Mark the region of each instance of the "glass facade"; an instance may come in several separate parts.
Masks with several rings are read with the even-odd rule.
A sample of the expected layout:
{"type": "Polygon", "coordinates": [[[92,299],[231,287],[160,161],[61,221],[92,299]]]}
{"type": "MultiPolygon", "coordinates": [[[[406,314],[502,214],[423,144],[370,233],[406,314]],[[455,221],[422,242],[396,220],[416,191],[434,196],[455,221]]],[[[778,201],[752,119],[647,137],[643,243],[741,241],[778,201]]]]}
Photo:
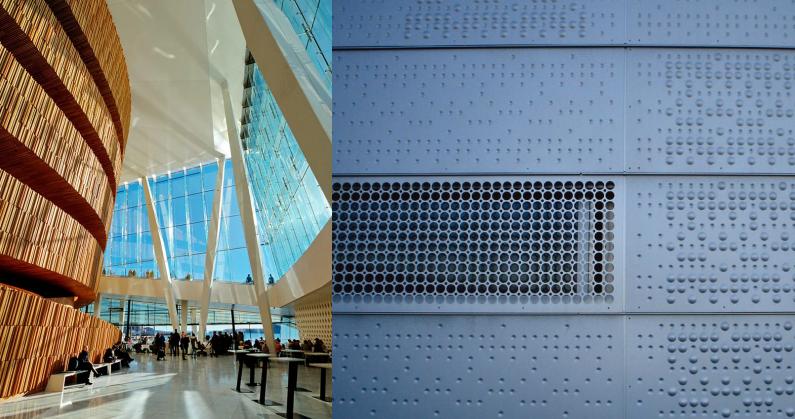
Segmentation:
{"type": "Polygon", "coordinates": [[[118,188],[109,237],[104,255],[103,274],[117,276],[160,277],[154,256],[151,235],[146,210],[142,184],[137,181],[122,185],[118,188]]]}
{"type": "MultiPolygon", "coordinates": [[[[129,321],[131,336],[152,335],[157,332],[169,332],[171,328],[170,320],[167,308],[164,303],[132,300],[130,307],[129,321]]],[[[128,320],[126,300],[117,298],[103,298],[100,318],[117,326],[125,333],[128,320]]],[[[259,313],[235,310],[235,316],[236,330],[244,332],[246,339],[255,339],[263,335],[263,329],[259,313]]],[[[208,313],[207,328],[208,335],[215,331],[225,331],[231,333],[232,327],[231,309],[211,308],[208,313]]],[[[284,340],[288,338],[292,339],[298,337],[298,331],[293,318],[289,317],[273,316],[273,323],[274,337],[284,340]]],[[[89,314],[93,314],[94,305],[92,304],[81,310],[89,314]]],[[[189,317],[188,322],[189,326],[196,326],[198,332],[198,324],[189,317]]],[[[199,309],[195,310],[196,322],[199,318],[199,309]]]]}
{"type": "Polygon", "coordinates": [[[224,189],[222,200],[221,220],[214,272],[214,280],[237,282],[245,282],[246,278],[251,272],[250,264],[247,252],[242,222],[235,189],[235,180],[231,160],[225,162],[224,189]]]}
{"type": "Polygon", "coordinates": [[[328,0],[275,0],[275,4],[284,12],[307,51],[310,58],[314,63],[329,89],[331,88],[332,27],[332,2],[328,0]]]}
{"type": "Polygon", "coordinates": [[[267,274],[278,280],[293,265],[309,246],[330,217],[331,209],[298,144],[256,64],[247,65],[247,91],[241,135],[243,142],[252,195],[258,209],[257,214],[259,234],[263,243],[263,258],[267,274]]]}
{"type": "Polygon", "coordinates": [[[212,204],[217,171],[217,164],[212,163],[163,175],[153,176],[150,180],[155,206],[172,278],[184,280],[203,280],[204,262],[207,244],[207,232],[212,204]]]}
{"type": "MultiPolygon", "coordinates": [[[[203,280],[208,233],[218,169],[216,162],[212,162],[194,167],[148,178],[151,188],[172,279],[185,280],[203,280]]],[[[138,181],[123,185],[119,188],[110,236],[107,247],[103,267],[106,275],[148,277],[160,277],[154,258],[152,237],[149,229],[142,184],[138,181]]],[[[230,159],[225,163],[224,193],[222,199],[222,217],[220,222],[214,279],[221,281],[244,282],[250,272],[250,268],[234,186],[235,182],[230,159]]]]}

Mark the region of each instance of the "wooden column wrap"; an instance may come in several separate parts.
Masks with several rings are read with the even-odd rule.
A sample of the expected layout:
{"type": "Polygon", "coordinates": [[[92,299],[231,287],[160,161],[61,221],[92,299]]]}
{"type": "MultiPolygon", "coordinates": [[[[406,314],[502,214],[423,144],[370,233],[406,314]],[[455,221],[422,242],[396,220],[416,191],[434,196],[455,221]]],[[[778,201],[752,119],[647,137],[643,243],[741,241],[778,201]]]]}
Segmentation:
{"type": "Polygon", "coordinates": [[[96,239],[104,247],[114,199],[113,191],[106,182],[97,182],[105,176],[98,160],[60,109],[5,48],[0,47],[0,140],[0,168],[15,176],[78,220],[96,239]]]}
{"type": "Polygon", "coordinates": [[[110,87],[118,107],[126,140],[130,121],[131,105],[130,86],[126,64],[121,43],[113,21],[111,13],[105,1],[87,0],[54,0],[58,2],[66,2],[71,9],[73,14],[83,31],[97,58],[110,87]]]}
{"type": "Polygon", "coordinates": [[[110,113],[123,151],[126,144],[127,128],[129,126],[130,102],[129,82],[123,52],[109,11],[105,2],[96,1],[77,3],[77,16],[67,0],[45,0],[76,48],[99,90],[110,113]],[[92,40],[101,53],[99,58],[92,46],[92,40]],[[106,74],[103,67],[108,69],[110,74],[106,74]],[[113,86],[109,82],[110,77],[113,81],[113,86]]]}
{"type": "Polygon", "coordinates": [[[78,296],[84,299],[90,296],[95,284],[98,262],[102,249],[96,240],[84,227],[68,214],[15,178],[4,171],[0,171],[0,282],[8,282],[2,272],[24,273],[30,280],[30,289],[37,287],[36,281],[46,281],[51,295],[78,295],[67,293],[86,288],[89,293],[81,292],[78,296]],[[30,265],[40,268],[41,270],[32,269],[30,265]]]}
{"type": "Polygon", "coordinates": [[[58,24],[54,27],[42,23],[40,14],[49,15],[54,20],[52,13],[46,5],[42,3],[43,10],[35,9],[36,13],[31,14],[30,6],[35,6],[41,1],[33,0],[2,0],[2,4],[9,4],[13,9],[0,8],[0,41],[41,86],[66,115],[81,134],[100,162],[105,172],[110,186],[115,189],[121,164],[120,142],[115,139],[115,130],[102,100],[88,72],[68,38],[58,24]],[[49,43],[57,44],[63,51],[60,57],[53,48],[45,47],[49,43]],[[97,95],[97,99],[92,106],[89,92],[93,90],[97,95]],[[30,38],[24,29],[31,31],[34,37],[30,38]],[[69,83],[75,91],[70,91],[65,83],[69,83]],[[101,118],[100,108],[104,110],[105,118],[101,118]],[[46,58],[45,53],[52,59],[54,66],[46,58]],[[54,34],[50,38],[44,34],[54,34]],[[81,102],[85,104],[86,108],[80,106],[81,102]]]}
{"type": "Polygon", "coordinates": [[[89,346],[91,361],[99,362],[105,349],[111,346],[121,338],[121,332],[111,324],[67,306],[48,300],[29,292],[16,288],[0,284],[0,355],[0,400],[24,394],[43,390],[50,375],[55,372],[63,371],[65,364],[71,356],[77,356],[85,344],[89,346]]]}

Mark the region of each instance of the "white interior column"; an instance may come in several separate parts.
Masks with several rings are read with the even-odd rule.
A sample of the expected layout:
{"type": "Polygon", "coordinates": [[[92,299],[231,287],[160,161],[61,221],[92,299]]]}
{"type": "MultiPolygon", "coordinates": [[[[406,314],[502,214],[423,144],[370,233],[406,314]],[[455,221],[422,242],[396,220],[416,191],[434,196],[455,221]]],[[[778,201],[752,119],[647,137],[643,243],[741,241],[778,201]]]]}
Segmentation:
{"type": "Polygon", "coordinates": [[[122,299],[121,300],[121,310],[119,310],[118,315],[118,324],[122,331],[122,335],[124,332],[124,328],[125,324],[124,324],[126,308],[127,300],[128,299],[124,298],[122,299]]]}
{"type": "Polygon", "coordinates": [[[331,94],[287,18],[273,1],[234,0],[233,4],[248,47],[252,54],[312,171],[323,191],[327,201],[331,203],[332,143],[332,135],[331,94]]]}
{"type": "Polygon", "coordinates": [[[202,293],[200,303],[199,339],[203,340],[206,333],[206,328],[210,301],[212,290],[216,252],[220,229],[220,225],[222,206],[223,183],[225,172],[225,160],[219,158],[218,163],[218,169],[215,184],[214,196],[211,216],[208,230],[207,247],[205,255],[204,277],[202,293]]]}
{"type": "Polygon", "coordinates": [[[170,271],[167,261],[164,243],[160,231],[159,223],[157,219],[155,206],[153,201],[153,197],[146,177],[141,178],[146,205],[148,218],[152,239],[154,251],[160,274],[160,279],[166,304],[168,308],[172,329],[178,329],[178,318],[176,308],[176,304],[170,271]]]}
{"type": "Polygon", "coordinates": [[[190,321],[190,333],[196,335],[197,332],[196,327],[196,308],[194,307],[190,307],[189,313],[190,321]]]}
{"type": "Polygon", "coordinates": [[[102,294],[97,293],[97,297],[94,302],[94,311],[93,315],[96,317],[100,317],[100,313],[102,305],[102,294]]]}
{"type": "Polygon", "coordinates": [[[232,159],[232,165],[235,178],[235,187],[246,244],[259,308],[267,344],[271,353],[274,353],[273,338],[273,331],[267,287],[265,281],[257,231],[254,207],[249,187],[249,179],[247,175],[246,166],[241,144],[235,122],[228,87],[224,84],[222,88],[227,129],[232,159]]]}
{"type": "Polygon", "coordinates": [[[188,309],[188,300],[180,300],[180,332],[187,332],[188,309]]]}

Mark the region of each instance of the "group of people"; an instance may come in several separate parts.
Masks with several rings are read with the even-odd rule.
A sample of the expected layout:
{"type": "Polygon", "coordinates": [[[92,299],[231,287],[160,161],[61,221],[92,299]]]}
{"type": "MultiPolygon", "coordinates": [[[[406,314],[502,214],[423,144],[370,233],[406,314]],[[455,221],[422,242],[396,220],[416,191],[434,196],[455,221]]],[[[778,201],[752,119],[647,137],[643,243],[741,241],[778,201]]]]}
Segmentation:
{"type": "MultiPolygon", "coordinates": [[[[328,352],[324,342],[320,338],[315,338],[314,342],[306,338],[302,343],[299,339],[288,339],[286,345],[282,343],[280,339],[276,338],[274,341],[274,348],[277,356],[283,349],[302,350],[305,352],[328,352]]],[[[253,346],[248,340],[243,344],[246,349],[253,347],[265,353],[269,353],[269,349],[266,344],[264,337],[254,341],[253,346]]]]}
{"type": "MultiPolygon", "coordinates": [[[[168,335],[159,333],[154,336],[153,341],[149,346],[150,351],[157,355],[157,361],[165,359],[167,349],[172,357],[181,355],[184,360],[189,353],[194,356],[199,355],[214,357],[227,354],[230,348],[238,343],[245,349],[256,349],[265,353],[270,352],[264,337],[255,339],[253,343],[249,340],[244,340],[243,332],[237,332],[237,340],[234,335],[226,332],[214,332],[210,335],[206,335],[204,341],[209,343],[209,348],[193,334],[181,333],[176,330],[168,335]]],[[[277,337],[274,341],[275,352],[277,356],[284,349],[302,350],[306,352],[328,352],[325,343],[320,339],[315,337],[314,341],[306,339],[302,342],[298,339],[289,339],[285,345],[277,337]]],[[[147,338],[143,337],[140,341],[134,344],[133,349],[137,352],[145,352],[144,346],[147,342],[147,338]]]]}
{"type": "MultiPolygon", "coordinates": [[[[194,357],[204,350],[204,344],[203,346],[192,332],[189,336],[186,332],[179,333],[176,329],[168,336],[168,345],[166,345],[166,335],[157,332],[150,347],[151,351],[157,355],[157,361],[165,359],[167,346],[172,357],[179,356],[181,350],[181,355],[183,360],[187,359],[189,346],[191,350],[190,352],[194,357]]],[[[142,351],[142,344],[138,343],[139,347],[142,351]]],[[[146,342],[144,337],[144,344],[146,342]]]]}
{"type": "MultiPolygon", "coordinates": [[[[109,370],[101,374],[90,360],[88,347],[86,344],[77,357],[73,357],[69,360],[69,364],[66,370],[73,371],[86,371],[93,375],[95,378],[101,375],[109,373],[109,370]]],[[[111,363],[117,360],[121,361],[121,367],[128,368],[134,360],[127,351],[126,345],[119,341],[110,348],[106,349],[103,355],[103,362],[107,363],[111,363]]],[[[82,383],[88,385],[93,385],[90,381],[90,377],[86,376],[82,383]]],[[[105,368],[111,368],[110,365],[105,368]]]]}

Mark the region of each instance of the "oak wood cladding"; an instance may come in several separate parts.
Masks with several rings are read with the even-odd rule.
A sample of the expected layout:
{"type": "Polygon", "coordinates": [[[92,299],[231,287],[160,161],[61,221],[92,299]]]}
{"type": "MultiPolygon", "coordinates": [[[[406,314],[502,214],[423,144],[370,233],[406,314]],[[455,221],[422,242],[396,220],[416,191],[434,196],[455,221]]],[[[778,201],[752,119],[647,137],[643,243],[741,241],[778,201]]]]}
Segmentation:
{"type": "Polygon", "coordinates": [[[0,168],[10,173],[53,202],[80,222],[105,248],[107,225],[103,220],[109,222],[114,200],[112,190],[106,182],[96,181],[104,176],[98,160],[60,109],[5,48],[0,47],[0,141],[0,168]]]}
{"type": "MultiPolygon", "coordinates": [[[[101,254],[101,247],[82,225],[65,212],[15,178],[4,171],[0,171],[0,254],[17,261],[42,268],[55,273],[93,291],[96,278],[97,263],[101,254]]],[[[66,289],[71,284],[60,284],[50,278],[40,278],[50,282],[54,290],[60,288],[66,289]]],[[[7,269],[16,270],[18,266],[11,266],[6,259],[6,263],[0,263],[0,270],[7,269]]],[[[4,275],[0,275],[0,281],[5,282],[4,275]]]]}
{"type": "Polygon", "coordinates": [[[122,158],[120,144],[115,138],[115,130],[102,100],[92,102],[90,92],[94,91],[99,94],[88,72],[68,38],[56,21],[54,25],[46,17],[55,19],[48,7],[37,0],[3,0],[0,9],[0,41],[6,48],[44,89],[67,116],[94,152],[106,173],[108,184],[115,189],[122,158]],[[106,118],[101,118],[100,103],[105,110],[106,118]],[[87,107],[81,107],[81,103],[87,107]]]}
{"type": "Polygon", "coordinates": [[[0,166],[0,284],[13,285],[44,296],[77,298],[77,306],[89,304],[95,297],[96,281],[103,249],[106,243],[129,125],[131,104],[128,74],[121,45],[106,2],[94,0],[0,0],[0,166]]]}
{"type": "Polygon", "coordinates": [[[130,101],[129,82],[123,51],[108,8],[102,2],[87,1],[45,0],[63,27],[86,65],[102,95],[113,121],[118,139],[122,142],[122,150],[124,150],[131,105],[130,101]]]}
{"type": "Polygon", "coordinates": [[[121,335],[119,330],[111,324],[67,306],[43,298],[20,289],[0,284],[0,399],[43,390],[51,373],[62,371],[70,356],[77,356],[84,344],[89,346],[91,360],[95,362],[99,361],[104,350],[120,339],[121,335]]]}

